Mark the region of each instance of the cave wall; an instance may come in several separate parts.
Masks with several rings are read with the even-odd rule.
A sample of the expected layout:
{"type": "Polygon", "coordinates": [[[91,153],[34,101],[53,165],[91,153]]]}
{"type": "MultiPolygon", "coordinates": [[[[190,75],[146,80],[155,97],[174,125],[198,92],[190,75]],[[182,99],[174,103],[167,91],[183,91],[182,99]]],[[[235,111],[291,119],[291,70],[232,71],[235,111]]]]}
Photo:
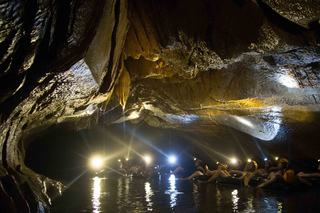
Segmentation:
{"type": "Polygon", "coordinates": [[[0,109],[1,119],[0,150],[1,158],[0,169],[1,183],[0,188],[1,198],[8,201],[2,208],[15,212],[19,208],[28,211],[47,211],[52,196],[49,191],[59,194],[62,189],[61,184],[33,172],[24,165],[24,147],[50,126],[57,124],[74,129],[88,128],[100,119],[105,125],[127,121],[137,123],[144,121],[152,126],[162,128],[173,128],[185,135],[186,140],[199,145],[199,150],[205,150],[206,156],[215,155],[215,151],[224,154],[229,153],[230,148],[243,149],[250,153],[257,153],[258,145],[270,152],[276,150],[288,157],[306,155],[319,158],[317,151],[320,147],[317,142],[319,102],[319,32],[319,1],[279,1],[258,0],[194,1],[190,0],[162,1],[127,0],[105,1],[74,0],[66,1],[16,1],[1,2],[0,55],[0,109]],[[315,139],[310,136],[306,142],[304,135],[314,135],[315,139]],[[10,192],[7,186],[12,186],[16,189],[10,192]],[[235,136],[230,137],[230,129],[235,136]]]}

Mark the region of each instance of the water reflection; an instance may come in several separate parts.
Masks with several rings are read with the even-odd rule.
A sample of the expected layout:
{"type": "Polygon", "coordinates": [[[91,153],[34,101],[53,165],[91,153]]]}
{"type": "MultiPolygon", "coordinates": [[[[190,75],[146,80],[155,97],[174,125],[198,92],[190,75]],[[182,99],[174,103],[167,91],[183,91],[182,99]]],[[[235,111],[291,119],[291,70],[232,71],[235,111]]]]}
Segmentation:
{"type": "Polygon", "coordinates": [[[170,207],[172,208],[176,206],[177,200],[177,195],[179,194],[183,194],[182,192],[178,192],[176,189],[175,180],[175,176],[173,175],[172,174],[169,178],[169,184],[170,182],[169,190],[167,190],[166,189],[165,194],[169,194],[170,196],[170,207]]]}
{"type": "Polygon", "coordinates": [[[101,179],[97,177],[93,178],[94,182],[93,181],[92,194],[92,198],[93,212],[95,213],[99,213],[100,211],[101,204],[100,201],[101,191],[101,187],[100,182],[101,184],[101,179]]]}
{"type": "Polygon", "coordinates": [[[152,211],[153,210],[152,205],[153,207],[153,202],[151,202],[151,198],[154,194],[150,186],[150,184],[151,183],[147,182],[145,184],[145,190],[146,196],[145,196],[147,204],[147,209],[148,211],[152,211]]]}
{"type": "Polygon", "coordinates": [[[232,194],[233,209],[234,212],[238,212],[238,201],[239,199],[238,194],[238,190],[236,189],[232,191],[231,196],[232,194]]]}
{"type": "Polygon", "coordinates": [[[319,206],[318,198],[320,194],[318,190],[291,195],[284,192],[279,192],[242,188],[234,188],[212,184],[200,184],[196,182],[186,181],[176,181],[174,175],[169,178],[163,176],[161,182],[157,179],[150,180],[127,178],[122,177],[116,178],[101,178],[97,177],[88,179],[82,179],[74,184],[59,198],[53,202],[53,208],[52,213],[87,212],[93,212],[97,213],[104,212],[224,212],[318,212],[319,206]]]}

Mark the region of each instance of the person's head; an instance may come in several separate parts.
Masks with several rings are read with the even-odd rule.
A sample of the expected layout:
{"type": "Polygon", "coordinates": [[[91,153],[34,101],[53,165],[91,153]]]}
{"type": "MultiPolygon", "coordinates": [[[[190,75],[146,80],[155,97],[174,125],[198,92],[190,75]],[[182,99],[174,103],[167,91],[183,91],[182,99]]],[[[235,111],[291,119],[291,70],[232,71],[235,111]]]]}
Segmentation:
{"type": "Polygon", "coordinates": [[[293,183],[295,181],[296,177],[294,170],[288,169],[290,170],[288,170],[285,172],[283,177],[287,184],[288,183],[293,183]]]}
{"type": "Polygon", "coordinates": [[[219,165],[217,170],[227,170],[227,168],[228,168],[226,164],[221,164],[219,165]]]}
{"type": "Polygon", "coordinates": [[[201,166],[202,166],[203,163],[201,159],[196,159],[195,162],[195,166],[198,166],[196,167],[201,166]]]}
{"type": "Polygon", "coordinates": [[[288,162],[288,160],[284,158],[281,158],[278,163],[278,168],[279,170],[283,170],[287,168],[288,162]]]}
{"type": "Polygon", "coordinates": [[[252,172],[255,171],[258,167],[257,163],[254,161],[250,161],[252,162],[248,162],[246,165],[245,170],[246,171],[252,172]]]}
{"type": "Polygon", "coordinates": [[[267,160],[265,163],[264,168],[267,169],[271,168],[273,164],[272,163],[270,160],[267,160]]]}

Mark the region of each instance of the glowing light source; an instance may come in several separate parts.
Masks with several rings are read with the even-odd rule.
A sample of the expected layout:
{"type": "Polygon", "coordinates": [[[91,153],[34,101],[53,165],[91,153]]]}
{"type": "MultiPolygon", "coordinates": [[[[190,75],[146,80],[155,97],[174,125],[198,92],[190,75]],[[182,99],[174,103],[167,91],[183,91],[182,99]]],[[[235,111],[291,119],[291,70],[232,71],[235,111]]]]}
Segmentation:
{"type": "Polygon", "coordinates": [[[276,157],[275,156],[275,160],[278,160],[280,158],[276,157]]]}
{"type": "Polygon", "coordinates": [[[126,162],[127,161],[130,159],[126,158],[126,162]]]}
{"type": "Polygon", "coordinates": [[[232,158],[231,161],[231,163],[235,164],[237,161],[237,159],[236,158],[232,158]]]}
{"type": "Polygon", "coordinates": [[[194,161],[198,160],[196,159],[198,158],[194,158],[194,161]]]}
{"type": "Polygon", "coordinates": [[[219,162],[215,163],[218,164],[219,164],[219,162]]]}
{"type": "Polygon", "coordinates": [[[118,162],[121,162],[121,159],[118,159],[118,162]]]}
{"type": "Polygon", "coordinates": [[[146,163],[150,163],[151,161],[151,157],[149,156],[145,156],[144,159],[146,163]]]}
{"type": "Polygon", "coordinates": [[[169,163],[173,164],[176,163],[177,160],[175,156],[170,156],[169,159],[169,163]]]}
{"type": "Polygon", "coordinates": [[[264,158],[264,161],[268,161],[268,158],[264,158]]]}
{"type": "Polygon", "coordinates": [[[248,162],[252,162],[252,160],[250,159],[248,159],[248,162]]]}
{"type": "Polygon", "coordinates": [[[103,159],[99,157],[94,157],[93,159],[92,157],[90,164],[93,169],[98,169],[102,167],[103,165],[103,159]]]}

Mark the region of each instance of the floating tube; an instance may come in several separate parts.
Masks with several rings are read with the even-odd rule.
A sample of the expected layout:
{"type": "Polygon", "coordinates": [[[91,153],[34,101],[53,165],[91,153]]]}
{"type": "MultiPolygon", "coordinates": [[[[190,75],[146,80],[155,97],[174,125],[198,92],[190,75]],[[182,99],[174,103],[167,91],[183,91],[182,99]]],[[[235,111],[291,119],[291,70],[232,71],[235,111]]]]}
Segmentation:
{"type": "MultiPolygon", "coordinates": [[[[244,180],[243,178],[235,177],[223,177],[216,180],[216,183],[220,185],[227,185],[240,186],[244,186],[244,180]]],[[[259,178],[255,177],[251,179],[250,178],[249,185],[252,186],[257,186],[259,184],[260,180],[259,178]]]]}
{"type": "Polygon", "coordinates": [[[202,181],[207,181],[213,176],[203,175],[199,175],[201,176],[196,176],[194,179],[202,181]]]}

